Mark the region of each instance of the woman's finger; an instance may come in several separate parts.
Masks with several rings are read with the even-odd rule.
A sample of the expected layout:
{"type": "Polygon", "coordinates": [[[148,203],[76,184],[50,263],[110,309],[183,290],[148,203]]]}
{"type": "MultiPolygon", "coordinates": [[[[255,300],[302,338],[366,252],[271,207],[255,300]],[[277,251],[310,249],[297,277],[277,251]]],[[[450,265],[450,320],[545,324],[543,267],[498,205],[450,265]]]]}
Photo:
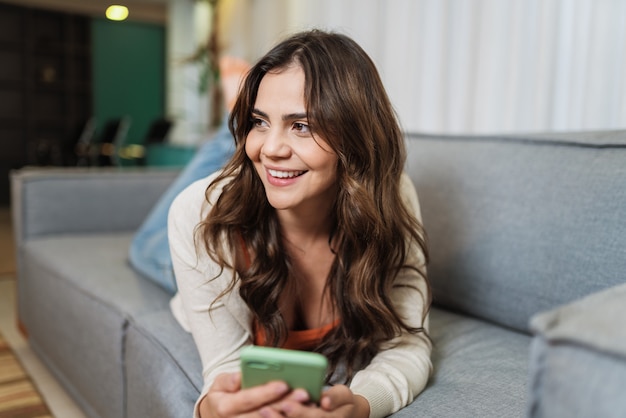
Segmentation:
{"type": "Polygon", "coordinates": [[[219,416],[230,416],[242,414],[249,412],[258,410],[284,397],[290,391],[288,386],[285,382],[275,381],[266,384],[247,389],[241,390],[235,393],[230,393],[227,395],[224,393],[216,393],[217,396],[222,395],[219,400],[219,403],[216,402],[216,411],[219,416]]]}
{"type": "Polygon", "coordinates": [[[344,405],[354,403],[353,393],[347,386],[341,385],[337,385],[330,388],[323,393],[322,398],[320,402],[320,406],[325,410],[333,410],[338,408],[344,405]]]}
{"type": "MultiPolygon", "coordinates": [[[[213,384],[206,397],[212,411],[214,411],[213,415],[220,417],[245,416],[251,412],[257,414],[264,407],[285,397],[289,392],[289,386],[284,382],[278,381],[270,382],[266,384],[243,390],[241,390],[241,377],[240,373],[227,373],[217,376],[213,384]]],[[[262,415],[269,418],[276,416],[275,414],[265,411],[262,415]]]]}
{"type": "Polygon", "coordinates": [[[211,391],[222,392],[236,392],[240,389],[241,385],[241,375],[238,371],[234,373],[223,373],[217,376],[212,386],[211,391]]]}

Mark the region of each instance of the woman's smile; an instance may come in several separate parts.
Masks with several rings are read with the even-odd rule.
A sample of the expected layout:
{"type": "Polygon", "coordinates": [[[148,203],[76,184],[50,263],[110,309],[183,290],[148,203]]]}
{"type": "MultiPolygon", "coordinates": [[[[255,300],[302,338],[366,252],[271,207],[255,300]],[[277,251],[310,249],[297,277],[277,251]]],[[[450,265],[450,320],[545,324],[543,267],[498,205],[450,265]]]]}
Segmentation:
{"type": "Polygon", "coordinates": [[[305,171],[296,171],[280,170],[267,168],[267,171],[270,176],[273,177],[281,179],[298,177],[307,172],[305,171]]]}

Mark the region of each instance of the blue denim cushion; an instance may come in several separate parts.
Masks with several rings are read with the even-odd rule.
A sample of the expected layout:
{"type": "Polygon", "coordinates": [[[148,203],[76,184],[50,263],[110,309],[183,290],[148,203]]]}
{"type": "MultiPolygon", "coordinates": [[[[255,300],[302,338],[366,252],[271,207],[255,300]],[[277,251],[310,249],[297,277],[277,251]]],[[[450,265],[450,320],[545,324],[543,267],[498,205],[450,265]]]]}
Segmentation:
{"type": "Polygon", "coordinates": [[[220,169],[231,156],[234,151],[234,140],[225,122],[215,136],[200,147],[192,159],[155,205],[134,236],[129,251],[129,262],[139,272],[147,278],[153,281],[172,294],[176,291],[176,286],[169,249],[169,243],[167,235],[167,217],[170,205],[177,195],[190,184],[199,179],[203,178],[220,169]]]}

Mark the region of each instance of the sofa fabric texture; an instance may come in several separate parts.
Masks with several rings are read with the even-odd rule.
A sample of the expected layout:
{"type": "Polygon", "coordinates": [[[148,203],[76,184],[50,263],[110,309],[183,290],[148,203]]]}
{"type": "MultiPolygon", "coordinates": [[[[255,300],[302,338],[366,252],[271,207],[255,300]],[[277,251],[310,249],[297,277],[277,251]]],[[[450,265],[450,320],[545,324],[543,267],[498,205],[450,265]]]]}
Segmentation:
{"type": "MultiPolygon", "coordinates": [[[[433,344],[434,373],[427,387],[412,404],[396,413],[395,417],[614,417],[626,415],[622,389],[626,383],[626,334],[620,320],[626,313],[626,131],[494,136],[407,135],[407,170],[418,192],[431,255],[428,273],[434,296],[430,327],[433,344]]],[[[18,316],[35,351],[90,417],[189,417],[202,385],[200,360],[192,339],[174,320],[169,309],[170,292],[133,270],[126,259],[133,235],[159,198],[177,176],[177,171],[142,170],[25,169],[12,172],[12,210],[18,257],[18,316]]]]}
{"type": "Polygon", "coordinates": [[[418,136],[409,139],[408,170],[418,190],[424,222],[430,239],[431,255],[429,273],[438,303],[524,332],[528,331],[529,320],[532,315],[624,281],[626,269],[626,223],[624,219],[626,207],[626,141],[623,134],[605,134],[597,135],[552,135],[529,137],[445,137],[418,136]]]}

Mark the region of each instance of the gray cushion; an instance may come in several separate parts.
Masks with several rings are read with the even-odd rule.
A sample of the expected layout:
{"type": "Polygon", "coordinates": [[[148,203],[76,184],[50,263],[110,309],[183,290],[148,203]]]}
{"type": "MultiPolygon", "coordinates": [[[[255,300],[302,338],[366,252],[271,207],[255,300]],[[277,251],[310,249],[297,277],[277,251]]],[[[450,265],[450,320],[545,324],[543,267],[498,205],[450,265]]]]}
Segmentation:
{"type": "Polygon", "coordinates": [[[626,398],[623,393],[626,386],[626,360],[616,361],[612,356],[574,344],[551,344],[542,339],[535,339],[532,345],[531,370],[533,377],[529,416],[533,418],[561,418],[582,417],[623,418],[626,413],[626,398]]]}
{"type": "Polygon", "coordinates": [[[429,275],[433,285],[435,303],[526,332],[532,315],[624,281],[626,266],[626,221],[626,131],[601,135],[579,134],[550,135],[519,138],[434,136],[418,135],[408,137],[409,156],[407,169],[418,191],[426,229],[430,239],[431,259],[429,275]]]}
{"type": "Polygon", "coordinates": [[[126,356],[125,373],[127,381],[127,417],[171,418],[175,417],[188,418],[192,416],[193,407],[202,387],[201,362],[196,347],[190,334],[184,331],[175,320],[170,311],[166,310],[144,315],[132,321],[127,331],[126,342],[126,356]]]}
{"type": "Polygon", "coordinates": [[[124,378],[122,364],[124,332],[129,320],[138,315],[157,310],[167,310],[169,296],[157,286],[137,275],[125,263],[131,233],[122,235],[68,236],[32,240],[23,244],[23,262],[18,282],[20,318],[29,333],[29,340],[32,346],[90,416],[124,417],[124,378]]]}
{"type": "Polygon", "coordinates": [[[168,308],[170,295],[132,270],[127,261],[128,248],[133,233],[112,233],[110,234],[56,236],[31,240],[24,245],[25,263],[35,262],[56,275],[59,280],[66,280],[90,297],[101,300],[126,316],[133,317],[142,313],[168,308]]]}
{"type": "Polygon", "coordinates": [[[125,319],[123,315],[98,299],[91,297],[36,261],[28,261],[25,274],[37,275],[40,279],[36,283],[24,282],[22,277],[18,280],[20,289],[20,298],[29,301],[30,307],[21,317],[27,328],[30,345],[66,389],[89,416],[114,417],[123,416],[123,385],[124,381],[121,365],[122,344],[125,319]]]}
{"type": "Polygon", "coordinates": [[[531,324],[535,337],[532,344],[530,365],[532,384],[530,407],[530,416],[558,418],[573,417],[623,417],[626,411],[626,399],[623,392],[626,385],[626,328],[621,320],[626,317],[626,284],[622,284],[546,313],[534,317],[531,324]]]}
{"type": "Polygon", "coordinates": [[[26,168],[12,173],[14,215],[16,219],[16,238],[18,242],[43,235],[124,231],[134,231],[142,222],[156,201],[176,177],[178,170],[134,169],[110,169],[102,168],[97,170],[77,168],[49,169],[30,169],[26,168]]]}
{"type": "Polygon", "coordinates": [[[530,336],[499,327],[485,322],[434,308],[431,314],[430,321],[431,336],[434,342],[433,355],[434,374],[428,386],[411,405],[392,416],[399,418],[428,417],[482,418],[524,417],[526,405],[527,359],[530,336]]]}

